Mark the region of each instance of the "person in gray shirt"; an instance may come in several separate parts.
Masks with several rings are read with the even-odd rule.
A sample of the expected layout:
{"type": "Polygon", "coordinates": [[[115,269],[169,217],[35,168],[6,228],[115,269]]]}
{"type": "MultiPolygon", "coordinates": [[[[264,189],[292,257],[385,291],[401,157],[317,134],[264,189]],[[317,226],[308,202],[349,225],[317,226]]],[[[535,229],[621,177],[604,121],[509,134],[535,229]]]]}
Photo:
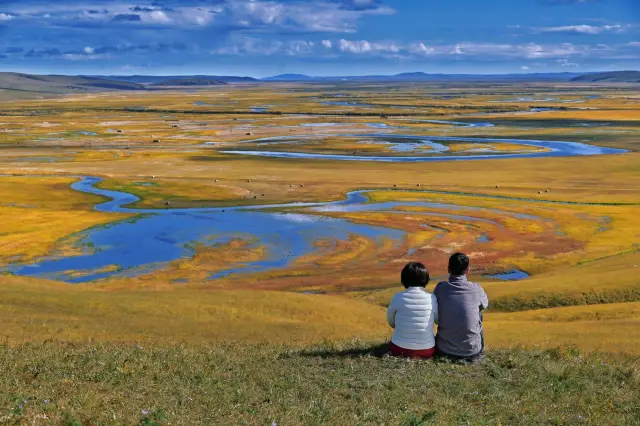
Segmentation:
{"type": "Polygon", "coordinates": [[[436,337],[436,346],[437,356],[458,360],[473,362],[481,358],[483,354],[484,346],[482,311],[488,308],[488,298],[484,290],[480,285],[467,280],[467,275],[469,271],[469,257],[462,253],[456,253],[450,257],[448,267],[450,276],[448,280],[437,284],[433,293],[436,296],[439,308],[439,322],[436,337]]]}

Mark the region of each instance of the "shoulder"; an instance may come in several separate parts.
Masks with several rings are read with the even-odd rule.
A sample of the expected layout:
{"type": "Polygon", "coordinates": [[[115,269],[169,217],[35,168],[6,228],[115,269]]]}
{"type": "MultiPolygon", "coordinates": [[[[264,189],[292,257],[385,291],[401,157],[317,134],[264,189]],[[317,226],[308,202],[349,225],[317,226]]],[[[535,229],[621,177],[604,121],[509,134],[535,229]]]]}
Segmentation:
{"type": "Polygon", "coordinates": [[[448,284],[448,282],[446,281],[442,281],[438,283],[434,289],[433,293],[434,295],[443,290],[448,284]]]}
{"type": "Polygon", "coordinates": [[[469,285],[475,289],[479,290],[483,290],[483,288],[479,283],[475,282],[473,282],[469,281],[469,285]]]}
{"type": "Polygon", "coordinates": [[[391,303],[398,300],[402,298],[405,292],[403,291],[396,293],[392,296],[391,301],[391,303]]]}
{"type": "Polygon", "coordinates": [[[481,295],[483,295],[485,292],[483,288],[479,283],[473,282],[469,282],[470,286],[475,290],[475,292],[481,295]]]}

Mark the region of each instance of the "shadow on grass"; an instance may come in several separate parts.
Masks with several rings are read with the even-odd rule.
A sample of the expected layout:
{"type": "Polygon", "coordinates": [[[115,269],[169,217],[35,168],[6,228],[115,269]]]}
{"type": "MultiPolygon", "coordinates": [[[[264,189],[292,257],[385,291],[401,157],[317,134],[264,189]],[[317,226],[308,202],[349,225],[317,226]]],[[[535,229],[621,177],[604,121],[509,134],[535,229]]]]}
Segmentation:
{"type": "Polygon", "coordinates": [[[389,348],[390,348],[388,343],[384,343],[368,347],[355,347],[346,349],[324,348],[305,350],[296,353],[296,355],[307,357],[332,358],[357,358],[369,356],[382,358],[381,357],[390,356],[389,348]]]}
{"type": "MultiPolygon", "coordinates": [[[[322,358],[326,359],[335,358],[353,358],[355,359],[365,357],[407,359],[407,357],[397,356],[391,355],[389,342],[365,347],[353,347],[344,349],[330,348],[321,348],[301,351],[293,353],[289,353],[288,356],[297,356],[313,358],[322,358]]],[[[433,358],[426,359],[412,358],[413,359],[441,363],[465,365],[480,364],[486,359],[484,355],[472,360],[463,359],[463,358],[450,357],[436,354],[433,358]]]]}

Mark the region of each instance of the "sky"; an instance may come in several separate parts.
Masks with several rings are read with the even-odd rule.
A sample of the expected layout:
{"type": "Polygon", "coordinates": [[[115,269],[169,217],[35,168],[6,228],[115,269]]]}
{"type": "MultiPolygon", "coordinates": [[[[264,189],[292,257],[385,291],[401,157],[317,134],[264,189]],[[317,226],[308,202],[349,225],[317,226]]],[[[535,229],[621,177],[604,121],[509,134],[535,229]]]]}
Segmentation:
{"type": "Polygon", "coordinates": [[[286,73],[299,73],[317,76],[388,74],[404,72],[491,74],[496,73],[577,72],[608,70],[640,69],[640,0],[237,0],[104,0],[82,1],[0,0],[0,70],[32,73],[146,75],[235,75],[263,77],[286,73]]]}

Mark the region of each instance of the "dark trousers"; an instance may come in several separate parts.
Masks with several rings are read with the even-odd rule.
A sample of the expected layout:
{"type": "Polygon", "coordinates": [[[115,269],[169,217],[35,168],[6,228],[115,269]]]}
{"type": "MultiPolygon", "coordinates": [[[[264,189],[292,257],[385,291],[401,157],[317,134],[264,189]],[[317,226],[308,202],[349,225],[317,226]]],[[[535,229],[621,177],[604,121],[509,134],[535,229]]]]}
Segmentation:
{"type": "Polygon", "coordinates": [[[484,355],[484,336],[485,335],[481,334],[481,349],[477,354],[469,356],[461,356],[449,354],[445,352],[439,350],[436,345],[436,349],[435,358],[444,358],[453,361],[472,363],[479,361],[484,355]]]}

